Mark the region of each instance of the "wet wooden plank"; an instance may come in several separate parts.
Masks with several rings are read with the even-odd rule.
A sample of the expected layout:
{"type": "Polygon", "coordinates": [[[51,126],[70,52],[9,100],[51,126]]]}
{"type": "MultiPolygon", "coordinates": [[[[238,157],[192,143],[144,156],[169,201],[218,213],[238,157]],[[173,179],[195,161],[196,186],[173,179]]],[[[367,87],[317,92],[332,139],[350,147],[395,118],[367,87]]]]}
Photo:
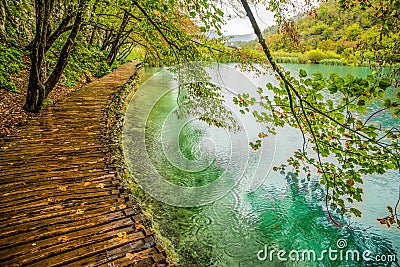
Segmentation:
{"type": "Polygon", "coordinates": [[[158,266],[166,266],[166,253],[155,241],[153,231],[143,225],[144,218],[138,205],[130,203],[115,172],[115,166],[111,164],[110,151],[104,137],[106,123],[106,109],[113,93],[125,83],[134,73],[137,62],[132,62],[103,78],[90,84],[46,110],[22,127],[13,135],[0,140],[0,239],[0,266],[158,266]]]}

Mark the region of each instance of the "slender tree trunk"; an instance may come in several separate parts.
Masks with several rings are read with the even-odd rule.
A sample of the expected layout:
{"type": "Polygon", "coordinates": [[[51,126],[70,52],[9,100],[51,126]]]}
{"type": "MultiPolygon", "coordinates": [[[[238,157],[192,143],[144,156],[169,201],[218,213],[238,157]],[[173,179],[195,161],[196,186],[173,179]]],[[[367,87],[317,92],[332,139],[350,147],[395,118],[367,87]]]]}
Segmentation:
{"type": "Polygon", "coordinates": [[[68,63],[69,57],[77,36],[82,26],[83,22],[83,17],[87,7],[88,0],[81,0],[78,9],[74,24],[72,28],[71,32],[65,44],[62,49],[56,66],[45,84],[45,98],[52,91],[59,81],[64,70],[68,63]]]}
{"type": "Polygon", "coordinates": [[[69,25],[72,20],[74,16],[75,15],[70,13],[64,18],[56,30],[50,35],[49,33],[49,35],[46,46],[46,51],[48,51],[52,46],[57,39],[65,32],[71,30],[73,26],[71,25],[69,25]]]}
{"type": "MultiPolygon", "coordinates": [[[[91,45],[92,46],[96,33],[97,29],[95,26],[90,27],[92,28],[90,39],[88,43],[90,48],[91,45]]],[[[93,13],[95,15],[96,13],[99,1],[100,0],[96,0],[93,6],[92,15],[91,17],[93,17],[93,13]]],[[[96,16],[96,22],[98,22],[98,18],[96,16]]]]}
{"type": "Polygon", "coordinates": [[[36,32],[31,51],[31,65],[28,89],[24,109],[29,112],[38,112],[42,107],[44,100],[53,89],[59,81],[62,74],[67,64],[73,45],[82,25],[84,13],[85,13],[88,0],[80,0],[78,9],[75,17],[75,21],[72,27],[70,35],[62,49],[56,66],[49,77],[46,82],[46,68],[45,57],[46,51],[50,48],[52,44],[63,32],[68,30],[69,26],[67,24],[71,19],[68,18],[63,21],[55,32],[51,34],[49,21],[54,5],[54,0],[35,0],[36,22],[36,32]]]}
{"type": "Polygon", "coordinates": [[[45,95],[45,88],[44,81],[46,77],[45,57],[48,29],[49,20],[52,9],[54,5],[54,0],[35,0],[36,24],[36,30],[34,42],[30,57],[31,57],[31,65],[28,89],[24,109],[29,112],[38,112],[42,106],[45,95]]]}
{"type": "Polygon", "coordinates": [[[104,34],[103,33],[104,37],[103,40],[104,40],[102,44],[101,49],[102,51],[106,50],[108,46],[109,46],[111,42],[110,40],[112,37],[112,31],[110,30],[106,30],[104,34]]]}
{"type": "Polygon", "coordinates": [[[118,53],[120,47],[120,43],[122,36],[123,32],[124,32],[129,20],[129,16],[127,12],[125,10],[123,19],[121,25],[117,34],[113,42],[112,43],[111,49],[106,60],[108,65],[111,66],[114,62],[118,53]]]}
{"type": "Polygon", "coordinates": [[[96,27],[92,27],[92,30],[90,39],[88,43],[88,46],[91,47],[92,47],[96,36],[97,30],[97,28],[96,27]]]}
{"type": "Polygon", "coordinates": [[[264,53],[268,59],[268,60],[272,66],[273,69],[279,73],[279,70],[276,64],[273,60],[272,55],[267,45],[259,27],[248,3],[247,0],[241,0],[242,5],[246,12],[246,14],[250,21],[252,26],[255,33],[258,38],[258,40],[262,47],[264,53]]]}
{"type": "Polygon", "coordinates": [[[0,4],[1,8],[0,13],[0,31],[1,33],[5,33],[6,14],[4,1],[1,1],[0,4]]]}
{"type": "Polygon", "coordinates": [[[8,20],[12,27],[15,29],[17,28],[17,24],[14,19],[7,5],[7,1],[6,0],[2,0],[2,11],[4,11],[4,20],[8,20]]]}
{"type": "Polygon", "coordinates": [[[128,47],[123,51],[118,59],[119,60],[125,58],[131,53],[133,49],[136,45],[133,43],[132,43],[128,46],[130,47],[128,47]]]}

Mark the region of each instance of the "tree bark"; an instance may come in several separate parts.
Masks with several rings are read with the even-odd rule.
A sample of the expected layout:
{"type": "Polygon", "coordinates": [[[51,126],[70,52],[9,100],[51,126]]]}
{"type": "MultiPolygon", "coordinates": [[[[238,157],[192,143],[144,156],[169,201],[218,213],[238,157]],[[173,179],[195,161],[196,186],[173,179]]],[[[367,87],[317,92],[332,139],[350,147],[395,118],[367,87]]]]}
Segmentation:
{"type": "Polygon", "coordinates": [[[45,56],[49,21],[50,15],[54,5],[54,0],[35,0],[36,24],[36,30],[34,42],[30,57],[31,57],[31,65],[28,89],[24,109],[29,112],[38,112],[41,108],[45,95],[45,88],[44,81],[46,77],[45,56]]]}
{"type": "Polygon", "coordinates": [[[56,40],[65,32],[71,30],[73,26],[71,25],[69,25],[72,20],[74,16],[74,14],[68,14],[62,21],[58,27],[49,37],[47,41],[46,47],[46,51],[48,51],[56,40]]]}
{"type": "Polygon", "coordinates": [[[273,69],[279,73],[279,70],[276,64],[273,60],[272,55],[267,45],[259,27],[248,3],[247,0],[241,0],[242,5],[246,12],[246,14],[250,21],[253,29],[258,39],[258,40],[262,47],[263,51],[271,65],[273,69]]]}
{"type": "Polygon", "coordinates": [[[129,20],[129,15],[125,10],[123,19],[121,25],[117,34],[114,40],[111,45],[111,48],[106,60],[107,64],[110,66],[113,64],[116,58],[121,44],[121,40],[123,32],[124,32],[129,20]]]}
{"type": "Polygon", "coordinates": [[[0,16],[0,31],[1,33],[5,33],[6,16],[5,6],[3,5],[5,5],[4,1],[1,1],[0,4],[1,8],[0,13],[1,11],[0,16]]]}
{"type": "Polygon", "coordinates": [[[4,20],[8,20],[11,25],[14,29],[17,29],[17,24],[14,19],[7,5],[7,1],[6,0],[2,0],[2,11],[4,11],[4,20]]]}
{"type": "Polygon", "coordinates": [[[45,84],[45,98],[52,91],[59,81],[64,70],[68,63],[69,57],[77,36],[80,31],[81,27],[83,23],[83,17],[86,10],[88,0],[81,0],[78,9],[74,24],[72,28],[71,32],[67,40],[62,49],[56,66],[45,84]]]}
{"type": "Polygon", "coordinates": [[[68,23],[72,18],[65,18],[56,30],[52,35],[50,29],[50,18],[54,5],[55,0],[35,0],[36,22],[36,31],[34,40],[31,51],[31,65],[28,89],[24,109],[29,112],[39,112],[42,107],[44,100],[53,89],[59,81],[64,70],[67,65],[69,56],[76,38],[81,28],[83,21],[83,17],[86,10],[86,5],[89,0],[80,0],[74,23],[69,36],[61,51],[60,56],[56,65],[46,82],[46,67],[45,56],[47,51],[58,37],[64,32],[69,29],[68,23]]]}
{"type": "MultiPolygon", "coordinates": [[[[91,26],[91,30],[92,29],[89,42],[88,41],[89,46],[92,46],[96,33],[97,29],[95,26],[91,26]]],[[[92,8],[91,17],[96,14],[97,9],[99,1],[100,0],[96,0],[92,8]]],[[[96,16],[96,21],[98,21],[98,19],[96,16]]]]}

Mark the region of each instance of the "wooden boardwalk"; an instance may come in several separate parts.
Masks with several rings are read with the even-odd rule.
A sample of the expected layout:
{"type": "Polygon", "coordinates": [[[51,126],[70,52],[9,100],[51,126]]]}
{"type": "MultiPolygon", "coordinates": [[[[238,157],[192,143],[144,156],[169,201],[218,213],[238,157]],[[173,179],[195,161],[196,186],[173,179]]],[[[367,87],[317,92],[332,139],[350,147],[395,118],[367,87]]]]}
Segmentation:
{"type": "Polygon", "coordinates": [[[107,108],[113,94],[134,75],[138,62],[132,62],[122,66],[110,75],[89,84],[62,101],[46,109],[36,118],[32,120],[17,133],[6,138],[0,145],[0,266],[149,266],[166,266],[166,256],[162,247],[156,244],[153,233],[144,223],[145,219],[137,205],[130,202],[128,196],[120,185],[116,169],[110,162],[111,153],[104,137],[107,126],[107,108]]]}

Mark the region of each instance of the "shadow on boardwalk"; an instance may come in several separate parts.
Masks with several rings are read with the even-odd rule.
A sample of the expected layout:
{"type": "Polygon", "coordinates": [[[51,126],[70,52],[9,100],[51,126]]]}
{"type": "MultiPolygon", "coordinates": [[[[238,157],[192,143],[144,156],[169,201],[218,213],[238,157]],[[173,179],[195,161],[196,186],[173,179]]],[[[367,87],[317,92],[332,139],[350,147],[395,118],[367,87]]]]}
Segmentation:
{"type": "Polygon", "coordinates": [[[130,203],[128,198],[119,184],[115,168],[106,163],[110,153],[104,138],[107,121],[106,110],[113,94],[133,76],[137,69],[138,62],[132,62],[122,66],[111,74],[84,87],[69,97],[45,110],[13,136],[9,136],[0,146],[0,266],[166,266],[165,251],[155,243],[153,233],[143,225],[144,218],[138,209],[130,203]]]}

